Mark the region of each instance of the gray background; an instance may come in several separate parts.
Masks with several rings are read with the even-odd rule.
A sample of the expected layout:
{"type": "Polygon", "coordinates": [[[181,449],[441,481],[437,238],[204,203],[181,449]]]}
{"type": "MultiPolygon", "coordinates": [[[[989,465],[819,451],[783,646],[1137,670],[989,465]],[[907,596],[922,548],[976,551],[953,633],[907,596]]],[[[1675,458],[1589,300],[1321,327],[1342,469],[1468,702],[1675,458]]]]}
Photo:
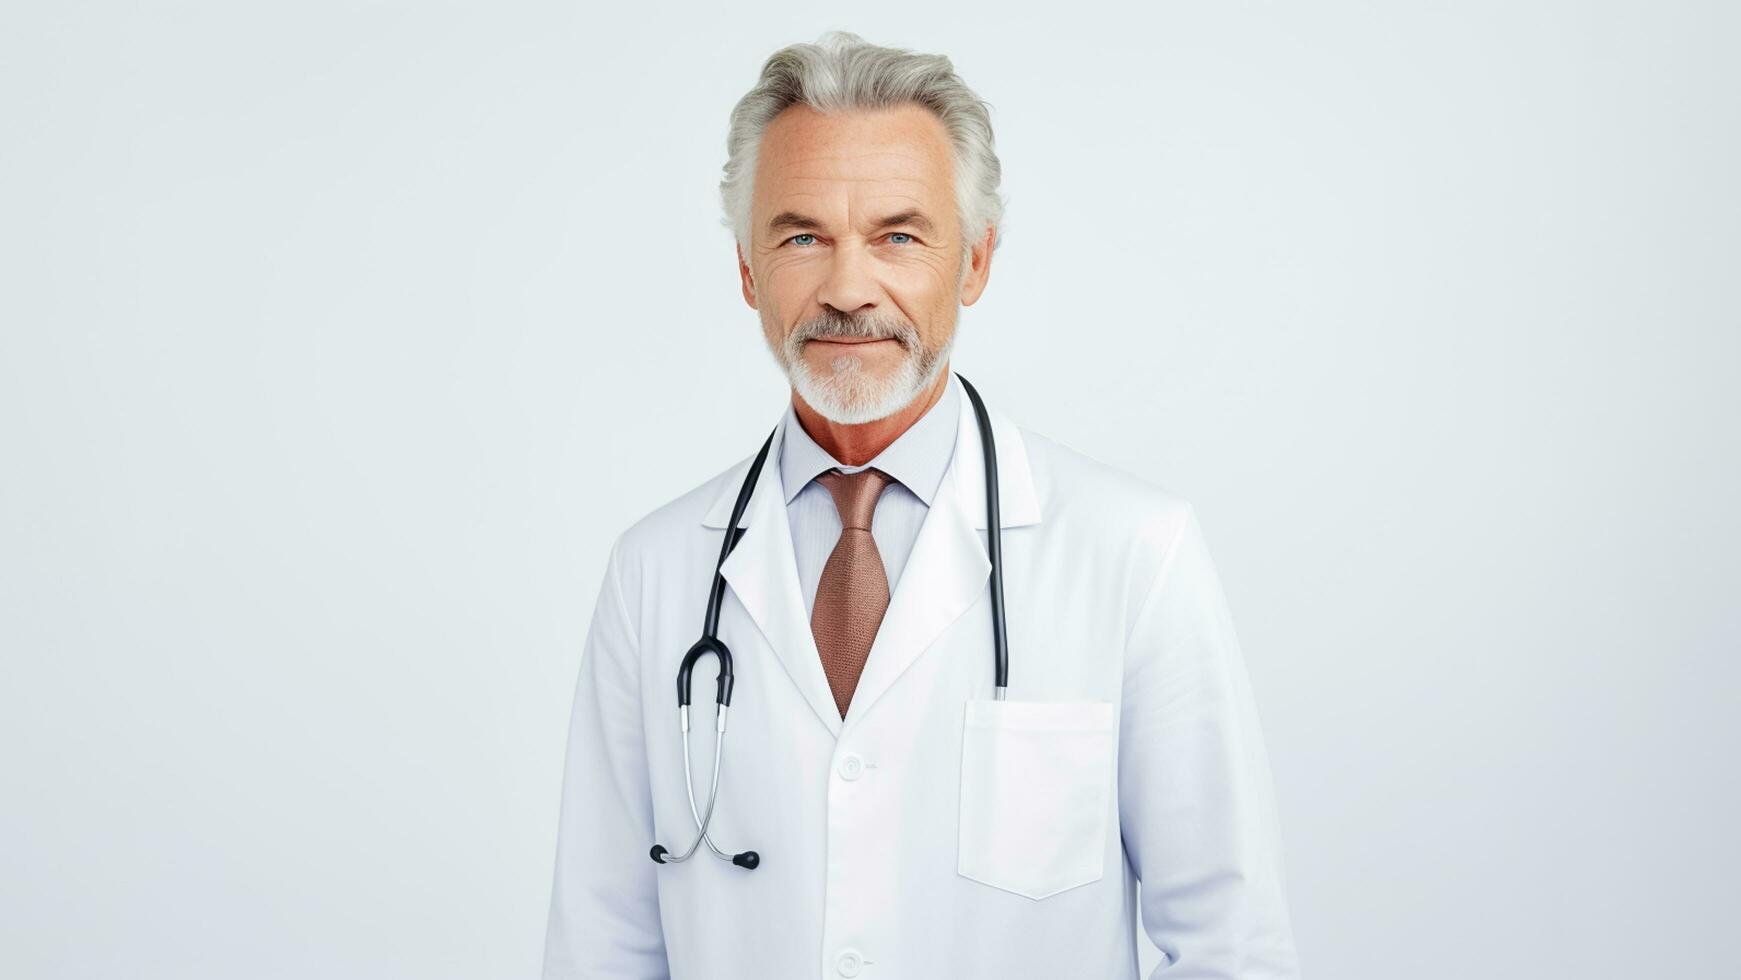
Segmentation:
{"type": "Polygon", "coordinates": [[[1735,916],[1741,500],[1737,7],[1657,2],[1527,2],[998,6],[757,4],[632,11],[565,4],[8,4],[0,26],[0,972],[9,977],[475,978],[535,975],[543,941],[565,729],[579,651],[609,542],[628,522],[747,454],[781,410],[785,390],[739,292],[715,197],[727,112],[774,48],[840,26],[881,42],[946,53],[993,107],[1011,207],[986,297],[965,312],[956,365],[1019,422],[1172,489],[1197,504],[1240,630],[1275,768],[1298,941],[1307,975],[1322,980],[1718,976],[1735,916]]]}

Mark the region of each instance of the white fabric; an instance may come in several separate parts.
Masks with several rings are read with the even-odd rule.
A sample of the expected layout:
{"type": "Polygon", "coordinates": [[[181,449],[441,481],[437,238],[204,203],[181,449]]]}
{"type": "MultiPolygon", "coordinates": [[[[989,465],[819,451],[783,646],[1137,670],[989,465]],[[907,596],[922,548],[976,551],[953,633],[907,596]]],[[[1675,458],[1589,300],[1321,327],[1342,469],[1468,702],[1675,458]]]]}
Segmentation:
{"type": "MultiPolygon", "coordinates": [[[[1270,773],[1248,677],[1204,536],[1190,503],[1009,422],[988,392],[997,444],[1011,673],[1007,702],[994,702],[980,439],[970,406],[960,402],[952,456],[911,549],[845,719],[838,714],[809,629],[778,466],[767,467],[741,523],[748,530],[728,560],[719,635],[734,654],[736,682],[711,838],[726,851],[758,850],[762,865],[748,872],[700,850],[688,863],[657,865],[647,855],[654,842],[681,851],[696,833],[684,782],[674,683],[680,661],[697,637],[721,536],[749,458],[635,523],[614,544],[581,661],[571,721],[543,975],[548,980],[775,980],[861,976],[870,980],[1135,980],[1138,922],[1165,955],[1152,980],[1290,980],[1298,977],[1270,773]]],[[[694,668],[693,748],[697,797],[705,804],[715,743],[713,659],[694,668]]]]}
{"type": "Polygon", "coordinates": [[[1109,823],[1104,817],[1111,797],[1116,753],[1115,706],[1109,701],[1048,702],[975,700],[966,702],[961,765],[961,799],[958,873],[1036,900],[1100,878],[1104,869],[1105,839],[1109,823]],[[1050,788],[1046,794],[1034,794],[1030,788],[1035,782],[1050,788]]]}
{"type": "Polygon", "coordinates": [[[872,520],[872,535],[882,558],[891,592],[897,585],[931,501],[952,456],[959,410],[958,379],[951,373],[948,388],[935,404],[873,459],[859,466],[844,466],[806,433],[789,403],[782,424],[784,428],[780,468],[799,579],[807,613],[814,608],[814,598],[825,562],[839,539],[842,523],[836,505],[827,489],[813,480],[815,476],[833,467],[849,473],[875,467],[897,480],[883,491],[872,520]]]}

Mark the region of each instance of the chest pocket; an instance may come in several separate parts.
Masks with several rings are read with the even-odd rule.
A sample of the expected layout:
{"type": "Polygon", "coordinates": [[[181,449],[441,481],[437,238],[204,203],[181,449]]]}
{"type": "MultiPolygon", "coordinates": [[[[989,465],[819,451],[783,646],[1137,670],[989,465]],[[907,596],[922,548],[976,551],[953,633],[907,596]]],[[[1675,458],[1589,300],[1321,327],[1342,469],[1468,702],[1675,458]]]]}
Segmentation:
{"type": "Polygon", "coordinates": [[[1109,701],[1038,702],[971,700],[966,703],[962,750],[959,818],[958,871],[962,876],[1036,900],[1100,879],[1104,873],[1107,835],[1116,762],[1115,706],[1109,701]]]}

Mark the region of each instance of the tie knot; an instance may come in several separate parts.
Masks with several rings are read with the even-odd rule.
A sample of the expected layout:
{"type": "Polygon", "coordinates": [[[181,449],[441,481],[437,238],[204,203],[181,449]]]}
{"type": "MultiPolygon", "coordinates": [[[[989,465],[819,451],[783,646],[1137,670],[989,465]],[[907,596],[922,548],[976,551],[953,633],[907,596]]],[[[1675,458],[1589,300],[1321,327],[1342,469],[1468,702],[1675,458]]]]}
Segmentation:
{"type": "Polygon", "coordinates": [[[894,478],[872,467],[849,474],[834,468],[814,478],[829,490],[835,501],[843,527],[870,530],[873,513],[882,491],[894,478]]]}

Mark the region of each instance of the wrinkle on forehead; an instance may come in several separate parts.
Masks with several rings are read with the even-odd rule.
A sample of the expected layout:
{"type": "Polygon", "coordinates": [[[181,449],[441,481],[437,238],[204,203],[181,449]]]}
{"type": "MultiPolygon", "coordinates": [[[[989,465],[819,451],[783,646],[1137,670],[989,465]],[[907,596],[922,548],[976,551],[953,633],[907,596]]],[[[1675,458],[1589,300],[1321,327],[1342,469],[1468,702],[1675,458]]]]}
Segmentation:
{"type": "Polygon", "coordinates": [[[758,157],[755,197],[762,202],[775,195],[782,201],[811,195],[828,196],[823,185],[849,184],[861,189],[879,185],[885,196],[902,198],[919,207],[942,211],[953,196],[952,152],[943,123],[926,109],[915,105],[831,117],[799,104],[782,112],[766,130],[758,157]]]}

